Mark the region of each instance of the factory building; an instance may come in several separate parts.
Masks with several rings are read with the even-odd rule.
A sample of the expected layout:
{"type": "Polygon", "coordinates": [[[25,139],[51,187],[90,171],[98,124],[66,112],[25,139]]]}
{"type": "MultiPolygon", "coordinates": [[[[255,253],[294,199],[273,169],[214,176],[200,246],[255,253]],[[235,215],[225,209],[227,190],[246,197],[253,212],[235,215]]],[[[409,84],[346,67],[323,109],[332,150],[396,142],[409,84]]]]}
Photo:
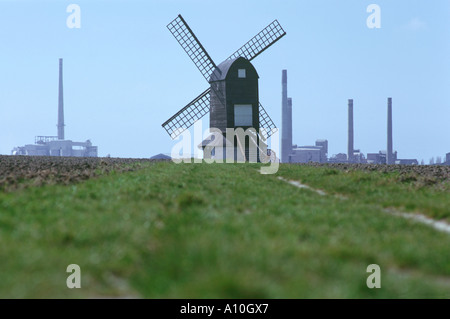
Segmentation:
{"type": "Polygon", "coordinates": [[[55,136],[37,136],[35,144],[30,144],[20,147],[15,147],[12,152],[12,155],[48,156],[63,156],[86,157],[97,157],[97,146],[93,146],[90,140],[83,142],[74,142],[70,140],[60,140],[55,136]]]}
{"type": "Polygon", "coordinates": [[[71,140],[66,140],[64,133],[64,113],[63,90],[63,60],[59,58],[59,79],[58,102],[58,113],[57,136],[35,136],[35,144],[30,144],[19,147],[15,147],[12,151],[12,155],[48,156],[63,156],[86,157],[98,157],[98,150],[97,146],[93,146],[90,140],[83,142],[74,142],[71,140]]]}
{"type": "Polygon", "coordinates": [[[418,165],[419,163],[417,159],[397,159],[399,160],[395,160],[395,164],[402,165],[418,165]]]}
{"type": "MultiPolygon", "coordinates": [[[[367,153],[367,163],[370,164],[386,164],[386,151],[380,151],[377,153],[367,153]]],[[[394,155],[396,159],[397,153],[398,152],[394,152],[394,155]]]]}
{"type": "Polygon", "coordinates": [[[321,162],[322,156],[321,157],[322,150],[321,152],[322,147],[308,146],[302,146],[300,147],[295,147],[290,155],[290,163],[302,163],[317,162],[321,162]]]}
{"type": "Polygon", "coordinates": [[[347,163],[347,154],[343,153],[338,153],[329,158],[328,162],[331,163],[347,163]]]}
{"type": "Polygon", "coordinates": [[[363,163],[367,163],[367,160],[364,154],[364,153],[361,152],[360,149],[355,149],[353,152],[353,163],[359,163],[357,164],[363,163]]]}
{"type": "MultiPolygon", "coordinates": [[[[367,163],[370,164],[386,164],[387,162],[387,152],[385,151],[379,151],[379,153],[368,153],[367,156],[367,163]]],[[[397,159],[397,151],[393,152],[392,153],[392,158],[393,164],[402,165],[417,165],[419,164],[417,159],[397,159]]]]}
{"type": "Polygon", "coordinates": [[[326,163],[328,160],[328,141],[322,139],[316,141],[315,146],[300,146],[294,145],[289,156],[289,163],[307,163],[311,162],[326,163]]]}

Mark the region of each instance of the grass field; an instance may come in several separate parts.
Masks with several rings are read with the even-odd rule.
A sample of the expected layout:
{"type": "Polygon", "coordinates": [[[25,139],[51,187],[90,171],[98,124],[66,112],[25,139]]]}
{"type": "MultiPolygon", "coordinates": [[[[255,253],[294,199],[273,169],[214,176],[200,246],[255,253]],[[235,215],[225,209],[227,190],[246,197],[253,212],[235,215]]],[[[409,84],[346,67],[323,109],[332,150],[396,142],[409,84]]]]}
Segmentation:
{"type": "Polygon", "coordinates": [[[412,220],[388,214],[385,210],[424,214],[437,220],[450,221],[450,181],[446,179],[430,182],[394,171],[388,172],[342,169],[324,166],[282,165],[276,175],[260,175],[257,164],[176,164],[169,162],[145,162],[136,171],[114,172],[72,184],[33,186],[0,193],[0,298],[345,298],[450,298],[450,234],[412,220]],[[81,269],[81,289],[69,289],[66,285],[68,264],[78,264],[81,269]],[[381,269],[381,288],[368,289],[366,267],[377,263],[381,269]],[[313,189],[301,188],[288,184],[289,180],[301,182],[313,189]],[[325,191],[325,195],[318,194],[315,189],[325,191]]]}

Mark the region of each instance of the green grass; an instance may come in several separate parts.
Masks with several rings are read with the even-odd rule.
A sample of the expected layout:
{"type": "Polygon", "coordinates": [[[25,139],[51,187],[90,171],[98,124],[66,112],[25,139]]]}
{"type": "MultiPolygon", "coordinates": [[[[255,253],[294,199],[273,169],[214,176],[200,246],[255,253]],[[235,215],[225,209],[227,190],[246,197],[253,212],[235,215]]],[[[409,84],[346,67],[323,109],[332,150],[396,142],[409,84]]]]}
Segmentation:
{"type": "Polygon", "coordinates": [[[449,184],[416,189],[407,183],[396,182],[395,174],[332,171],[328,168],[282,165],[277,175],[262,175],[257,172],[258,165],[238,164],[177,164],[164,162],[144,165],[142,170],[124,173],[117,173],[69,186],[52,185],[27,189],[0,195],[0,298],[84,298],[111,297],[174,298],[450,298],[450,235],[413,221],[384,213],[382,208],[393,207],[407,211],[415,211],[437,217],[449,218],[449,184]],[[81,268],[81,289],[67,289],[66,284],[66,266],[77,263],[81,268]],[[381,289],[369,289],[366,285],[368,264],[378,264],[381,268],[381,289]],[[280,180],[278,176],[299,181],[332,194],[345,195],[348,199],[330,195],[322,196],[310,190],[297,188],[280,180]]]}
{"type": "Polygon", "coordinates": [[[394,207],[406,212],[416,212],[424,214],[436,219],[441,219],[450,222],[450,181],[428,184],[422,182],[417,183],[414,178],[401,177],[398,172],[386,173],[376,171],[348,170],[341,170],[329,168],[325,166],[321,167],[315,167],[302,165],[300,170],[299,165],[282,165],[279,170],[278,174],[296,180],[300,180],[310,186],[327,191],[331,194],[344,195],[348,197],[351,201],[355,200],[378,205],[385,208],[394,207]]]}

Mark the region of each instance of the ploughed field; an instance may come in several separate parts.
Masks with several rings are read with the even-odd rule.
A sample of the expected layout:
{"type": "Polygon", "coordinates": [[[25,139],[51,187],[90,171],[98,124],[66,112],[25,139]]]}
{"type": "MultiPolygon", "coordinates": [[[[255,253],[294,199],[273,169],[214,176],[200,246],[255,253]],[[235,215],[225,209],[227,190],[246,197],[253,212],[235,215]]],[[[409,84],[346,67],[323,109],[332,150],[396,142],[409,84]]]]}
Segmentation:
{"type": "Polygon", "coordinates": [[[450,166],[438,165],[390,165],[356,164],[343,164],[339,163],[333,164],[326,164],[311,163],[303,165],[321,167],[325,167],[347,171],[354,171],[377,172],[385,174],[393,173],[398,175],[398,182],[413,182],[419,186],[424,186],[438,184],[450,180],[450,166]]]}
{"type": "Polygon", "coordinates": [[[329,164],[281,165],[276,175],[263,175],[259,173],[260,164],[180,164],[142,159],[28,157],[0,156],[0,298],[92,298],[115,297],[148,298],[450,298],[450,233],[406,216],[422,216],[434,221],[450,224],[450,166],[405,166],[329,164]],[[67,289],[67,267],[75,263],[81,268],[81,288],[67,289]],[[381,288],[369,288],[367,266],[379,264],[381,288]]]}
{"type": "Polygon", "coordinates": [[[30,156],[8,156],[0,155],[0,190],[7,191],[28,186],[39,186],[45,184],[68,184],[81,181],[113,171],[123,172],[135,170],[140,168],[142,163],[155,161],[148,159],[110,158],[92,158],[70,157],[30,156]]]}

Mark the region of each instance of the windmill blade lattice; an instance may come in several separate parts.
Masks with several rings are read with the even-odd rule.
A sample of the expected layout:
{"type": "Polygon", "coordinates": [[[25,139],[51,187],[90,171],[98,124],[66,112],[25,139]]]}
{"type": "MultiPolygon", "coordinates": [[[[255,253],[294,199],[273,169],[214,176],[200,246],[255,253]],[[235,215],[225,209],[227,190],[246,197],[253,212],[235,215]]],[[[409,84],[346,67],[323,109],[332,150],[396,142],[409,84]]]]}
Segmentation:
{"type": "Polygon", "coordinates": [[[265,129],[264,136],[267,140],[272,134],[272,129],[276,129],[276,126],[265,110],[261,103],[259,103],[259,113],[260,129],[265,129]]]}
{"type": "Polygon", "coordinates": [[[211,74],[216,69],[216,65],[195,35],[190,28],[181,15],[178,15],[177,18],[167,25],[167,27],[197,67],[208,82],[211,74]]]}
{"type": "Polygon", "coordinates": [[[169,119],[165,122],[162,125],[169,135],[174,139],[200,119],[210,111],[210,88],[209,88],[175,114],[169,119]]]}
{"type": "Polygon", "coordinates": [[[240,57],[243,57],[250,61],[252,60],[276,42],[283,37],[286,33],[281,26],[277,20],[275,20],[256,35],[239,49],[227,59],[232,59],[240,57]]]}

